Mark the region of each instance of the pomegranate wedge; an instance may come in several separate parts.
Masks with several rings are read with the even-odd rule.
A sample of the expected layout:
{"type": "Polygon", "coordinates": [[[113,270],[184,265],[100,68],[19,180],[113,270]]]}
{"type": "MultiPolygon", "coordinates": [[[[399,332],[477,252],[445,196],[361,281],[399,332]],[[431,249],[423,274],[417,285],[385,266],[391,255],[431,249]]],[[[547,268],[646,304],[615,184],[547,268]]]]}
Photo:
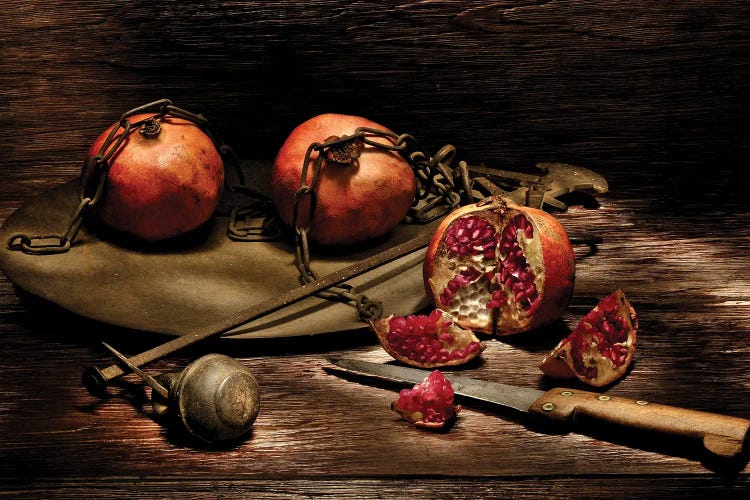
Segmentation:
{"type": "Polygon", "coordinates": [[[437,309],[428,315],[391,316],[369,322],[384,349],[395,359],[409,365],[425,368],[459,365],[465,363],[479,355],[485,346],[471,331],[463,329],[456,325],[448,315],[437,309]]]}
{"type": "Polygon", "coordinates": [[[547,375],[554,378],[577,378],[589,385],[597,387],[607,385],[623,376],[631,362],[635,351],[638,324],[636,312],[627,300],[623,291],[619,289],[603,299],[582,319],[575,330],[558,344],[551,354],[544,359],[539,368],[547,375]]]}
{"type": "Polygon", "coordinates": [[[414,385],[412,389],[402,389],[397,400],[392,403],[391,408],[404,419],[419,427],[431,429],[442,429],[453,422],[460,410],[460,406],[454,405],[454,392],[450,383],[439,370],[434,370],[422,383],[414,385]]]}

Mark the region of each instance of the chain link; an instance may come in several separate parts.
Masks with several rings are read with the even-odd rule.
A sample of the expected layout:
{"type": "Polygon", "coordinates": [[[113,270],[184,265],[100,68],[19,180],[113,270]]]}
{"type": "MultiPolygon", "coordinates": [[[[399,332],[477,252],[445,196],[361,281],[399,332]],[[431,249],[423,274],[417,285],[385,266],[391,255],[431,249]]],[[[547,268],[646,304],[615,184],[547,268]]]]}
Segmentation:
{"type": "MultiPolygon", "coordinates": [[[[325,159],[339,161],[338,151],[343,149],[356,158],[364,145],[395,152],[402,156],[413,170],[417,183],[415,198],[406,218],[406,222],[424,224],[436,220],[460,204],[462,200],[472,197],[468,182],[468,173],[460,172],[461,184],[457,185],[450,164],[457,150],[451,145],[446,145],[433,157],[427,156],[418,145],[416,140],[408,134],[398,135],[392,132],[362,127],[349,136],[329,138],[325,141],[310,144],[304,157],[299,188],[294,197],[292,224],[295,232],[296,265],[303,283],[309,283],[317,278],[312,269],[308,237],[314,217],[317,201],[317,192],[325,159]],[[301,206],[307,205],[306,220],[301,220],[301,206]],[[312,163],[312,178],[307,181],[312,163]],[[313,153],[318,154],[311,162],[313,153]]],[[[383,313],[382,303],[356,291],[352,285],[341,285],[317,294],[321,298],[348,303],[358,309],[361,321],[380,318],[383,313]]]]}

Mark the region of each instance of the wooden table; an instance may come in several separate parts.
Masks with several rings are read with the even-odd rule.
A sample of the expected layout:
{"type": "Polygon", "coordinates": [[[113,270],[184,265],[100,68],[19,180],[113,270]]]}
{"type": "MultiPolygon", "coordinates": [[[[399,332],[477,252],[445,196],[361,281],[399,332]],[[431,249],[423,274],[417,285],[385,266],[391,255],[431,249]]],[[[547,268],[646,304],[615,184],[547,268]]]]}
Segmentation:
{"type": "MultiPolygon", "coordinates": [[[[2,14],[0,205],[0,222],[26,202],[77,176],[83,154],[96,135],[127,109],[163,96],[213,117],[244,157],[269,161],[290,127],[314,113],[333,109],[368,116],[420,137],[431,152],[447,141],[458,145],[460,157],[498,167],[532,166],[535,161],[568,161],[599,170],[610,182],[610,191],[558,215],[568,231],[593,233],[604,238],[594,251],[577,246],[577,279],[573,300],[561,322],[539,332],[488,340],[482,363],[469,370],[474,377],[540,388],[551,387],[537,367],[542,358],[598,300],[618,287],[625,289],[641,320],[633,369],[608,393],[747,418],[750,414],[750,215],[746,123],[750,85],[748,10],[745,2],[690,2],[665,8],[649,2],[387,2],[377,7],[336,0],[300,5],[296,2],[195,2],[181,8],[161,2],[98,2],[66,1],[65,12],[46,2],[11,1],[2,14]]],[[[687,443],[599,428],[564,432],[528,423],[519,415],[469,405],[448,433],[422,432],[397,419],[388,408],[396,394],[390,387],[362,385],[324,372],[325,355],[387,360],[371,332],[361,330],[286,339],[208,342],[148,366],[150,374],[179,369],[206,351],[234,355],[254,371],[262,387],[262,409],[249,439],[229,449],[201,449],[173,436],[152,419],[147,389],[132,375],[110,390],[107,400],[92,398],[80,384],[82,368],[112,362],[99,341],[111,341],[126,353],[136,353],[166,339],[81,318],[27,294],[0,275],[0,497],[314,497],[644,497],[740,495],[750,491],[748,457],[732,462],[716,460],[687,443]]]]}
{"type": "MultiPolygon", "coordinates": [[[[103,338],[134,354],[164,339],[89,321],[27,295],[2,279],[2,315],[3,360],[0,376],[3,439],[0,452],[6,495],[25,490],[39,496],[126,495],[137,490],[149,496],[179,491],[188,496],[209,492],[230,495],[332,495],[362,497],[411,495],[619,496],[686,493],[693,491],[736,491],[750,486],[746,459],[726,464],[701,453],[699,447],[651,436],[641,437],[617,430],[597,429],[590,435],[529,426],[519,415],[494,413],[488,408],[466,407],[450,433],[424,433],[399,420],[388,410],[395,391],[342,379],[324,372],[326,354],[385,361],[389,359],[368,329],[278,340],[221,340],[198,346],[148,367],[153,374],[178,369],[204,352],[222,352],[237,357],[252,369],[262,386],[262,409],[250,438],[231,449],[199,449],[169,435],[153,418],[146,392],[137,378],[130,377],[110,390],[111,398],[98,401],[79,384],[82,368],[92,364],[104,366],[112,360],[97,342],[103,338]]],[[[748,361],[750,239],[739,229],[750,223],[746,205],[695,191],[689,208],[669,178],[652,176],[650,185],[640,184],[641,177],[632,172],[611,178],[612,192],[597,197],[598,208],[575,206],[558,216],[569,231],[588,231],[604,238],[594,251],[578,246],[576,286],[573,301],[561,323],[537,332],[488,340],[482,363],[468,372],[475,377],[540,388],[551,387],[537,368],[539,361],[597,300],[619,286],[625,290],[641,318],[638,346],[631,373],[608,390],[612,394],[746,417],[750,413],[748,361]]],[[[6,212],[14,207],[6,185],[1,209],[6,212]]]]}

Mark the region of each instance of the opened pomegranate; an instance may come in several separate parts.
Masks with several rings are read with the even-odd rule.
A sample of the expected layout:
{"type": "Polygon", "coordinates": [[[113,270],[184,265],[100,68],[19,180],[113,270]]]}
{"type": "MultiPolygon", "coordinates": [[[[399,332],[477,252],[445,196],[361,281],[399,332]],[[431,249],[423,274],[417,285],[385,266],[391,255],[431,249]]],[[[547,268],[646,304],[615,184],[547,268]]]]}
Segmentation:
{"type": "Polygon", "coordinates": [[[449,314],[459,326],[476,331],[506,335],[534,329],[559,319],[568,305],[574,284],[575,260],[571,244],[564,229],[553,216],[541,210],[509,204],[497,197],[491,197],[474,204],[459,208],[447,216],[437,229],[428,248],[423,268],[427,294],[436,306],[449,314]]]}
{"type": "MultiPolygon", "coordinates": [[[[308,239],[324,245],[357,243],[385,235],[404,219],[415,197],[416,179],[410,166],[399,154],[359,142],[346,144],[333,150],[328,150],[320,172],[319,184],[316,189],[314,215],[310,222],[310,196],[302,196],[300,200],[297,224],[308,228],[308,239]]],[[[274,205],[282,221],[290,227],[293,223],[293,211],[295,194],[301,186],[303,165],[307,149],[312,144],[352,135],[358,127],[389,131],[383,126],[361,117],[336,114],[324,114],[315,117],[296,127],[283,144],[274,161],[271,192],[274,205]]],[[[310,186],[313,176],[313,164],[319,153],[312,152],[305,183],[310,186]]],[[[384,144],[394,145],[389,139],[379,137],[371,139],[384,144]]]]}
{"type": "Polygon", "coordinates": [[[485,347],[471,331],[460,328],[441,310],[437,309],[428,315],[392,316],[371,321],[371,325],[384,349],[395,359],[407,364],[424,368],[459,365],[465,363],[479,355],[485,347]]]}
{"type": "MultiPolygon", "coordinates": [[[[135,126],[110,158],[103,199],[91,207],[93,214],[107,226],[148,241],[158,241],[184,234],[204,224],[213,214],[222,192],[224,180],[223,162],[212,141],[200,128],[191,121],[168,115],[159,119],[147,120],[141,128],[135,126]]],[[[95,140],[88,152],[88,159],[96,156],[112,129],[119,126],[119,121],[107,129],[95,140]]],[[[130,117],[129,121],[135,123],[150,117],[144,114],[130,117]]],[[[81,182],[90,182],[84,169],[81,182]]],[[[124,132],[120,130],[117,137],[124,132]]]]}
{"type": "Polygon", "coordinates": [[[545,374],[554,378],[572,378],[576,377],[585,383],[597,387],[609,384],[620,378],[626,371],[632,360],[635,351],[637,332],[637,314],[624,295],[623,291],[618,289],[604,299],[582,319],[575,330],[558,344],[551,354],[544,359],[540,367],[545,374]]]}
{"type": "Polygon", "coordinates": [[[412,389],[402,389],[399,394],[399,398],[391,404],[391,408],[404,419],[420,427],[432,429],[441,429],[452,423],[460,411],[460,406],[454,405],[454,392],[450,383],[439,370],[435,370],[427,376],[422,383],[414,385],[412,389]]]}

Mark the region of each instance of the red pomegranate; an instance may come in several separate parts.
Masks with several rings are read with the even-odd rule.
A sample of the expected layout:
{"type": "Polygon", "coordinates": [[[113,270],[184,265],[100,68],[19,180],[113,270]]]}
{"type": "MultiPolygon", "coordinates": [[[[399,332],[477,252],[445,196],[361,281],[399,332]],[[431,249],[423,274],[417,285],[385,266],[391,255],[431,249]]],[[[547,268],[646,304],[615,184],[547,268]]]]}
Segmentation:
{"type": "MultiPolygon", "coordinates": [[[[108,170],[103,199],[91,207],[95,216],[109,227],[148,241],[158,241],[184,234],[204,224],[213,214],[222,192],[224,180],[223,162],[211,139],[192,121],[168,116],[147,121],[142,128],[134,127],[109,160],[108,170]]],[[[95,140],[88,152],[89,159],[97,155],[112,129],[119,126],[119,121],[107,129],[95,140]]],[[[130,117],[129,121],[136,123],[152,115],[145,114],[130,117]]],[[[121,129],[116,137],[122,134],[121,129]]]]}
{"type": "Polygon", "coordinates": [[[589,385],[598,387],[610,384],[624,375],[632,360],[635,351],[638,324],[636,312],[626,298],[624,292],[618,289],[604,299],[582,319],[575,330],[558,344],[551,354],[545,358],[540,366],[541,370],[550,377],[563,379],[576,378],[589,385]]]}
{"type": "Polygon", "coordinates": [[[441,429],[453,423],[461,408],[454,404],[454,392],[450,383],[439,370],[435,370],[427,376],[422,383],[414,385],[412,389],[402,389],[397,400],[391,404],[391,409],[404,419],[419,427],[430,429],[441,429]]]}
{"type": "Polygon", "coordinates": [[[575,264],[573,249],[565,231],[555,217],[541,210],[510,204],[497,197],[491,197],[477,203],[459,208],[448,215],[438,227],[428,248],[423,268],[427,294],[436,306],[451,315],[456,323],[466,329],[500,335],[512,334],[534,329],[559,319],[568,305],[574,284],[575,264]]]}
{"type": "Polygon", "coordinates": [[[471,331],[463,329],[454,324],[448,315],[437,309],[427,315],[392,316],[371,321],[370,324],[375,331],[382,346],[393,358],[406,364],[426,368],[461,365],[478,356],[486,348],[471,331]]]}
{"type": "MultiPolygon", "coordinates": [[[[415,197],[416,179],[410,166],[398,153],[367,145],[360,148],[350,144],[327,154],[321,169],[313,221],[309,220],[310,196],[301,198],[297,223],[305,228],[309,225],[308,237],[312,241],[324,245],[359,243],[386,234],[404,219],[415,197]]],[[[306,121],[295,128],[286,140],[278,153],[273,166],[271,194],[273,202],[282,221],[290,227],[293,223],[293,210],[295,194],[301,186],[301,177],[306,151],[311,144],[352,135],[358,127],[366,127],[390,132],[385,127],[362,117],[337,114],[323,114],[306,121]]],[[[319,153],[313,151],[307,173],[306,186],[312,182],[313,164],[319,153]]],[[[377,137],[374,141],[394,145],[389,139],[377,137]]]]}

